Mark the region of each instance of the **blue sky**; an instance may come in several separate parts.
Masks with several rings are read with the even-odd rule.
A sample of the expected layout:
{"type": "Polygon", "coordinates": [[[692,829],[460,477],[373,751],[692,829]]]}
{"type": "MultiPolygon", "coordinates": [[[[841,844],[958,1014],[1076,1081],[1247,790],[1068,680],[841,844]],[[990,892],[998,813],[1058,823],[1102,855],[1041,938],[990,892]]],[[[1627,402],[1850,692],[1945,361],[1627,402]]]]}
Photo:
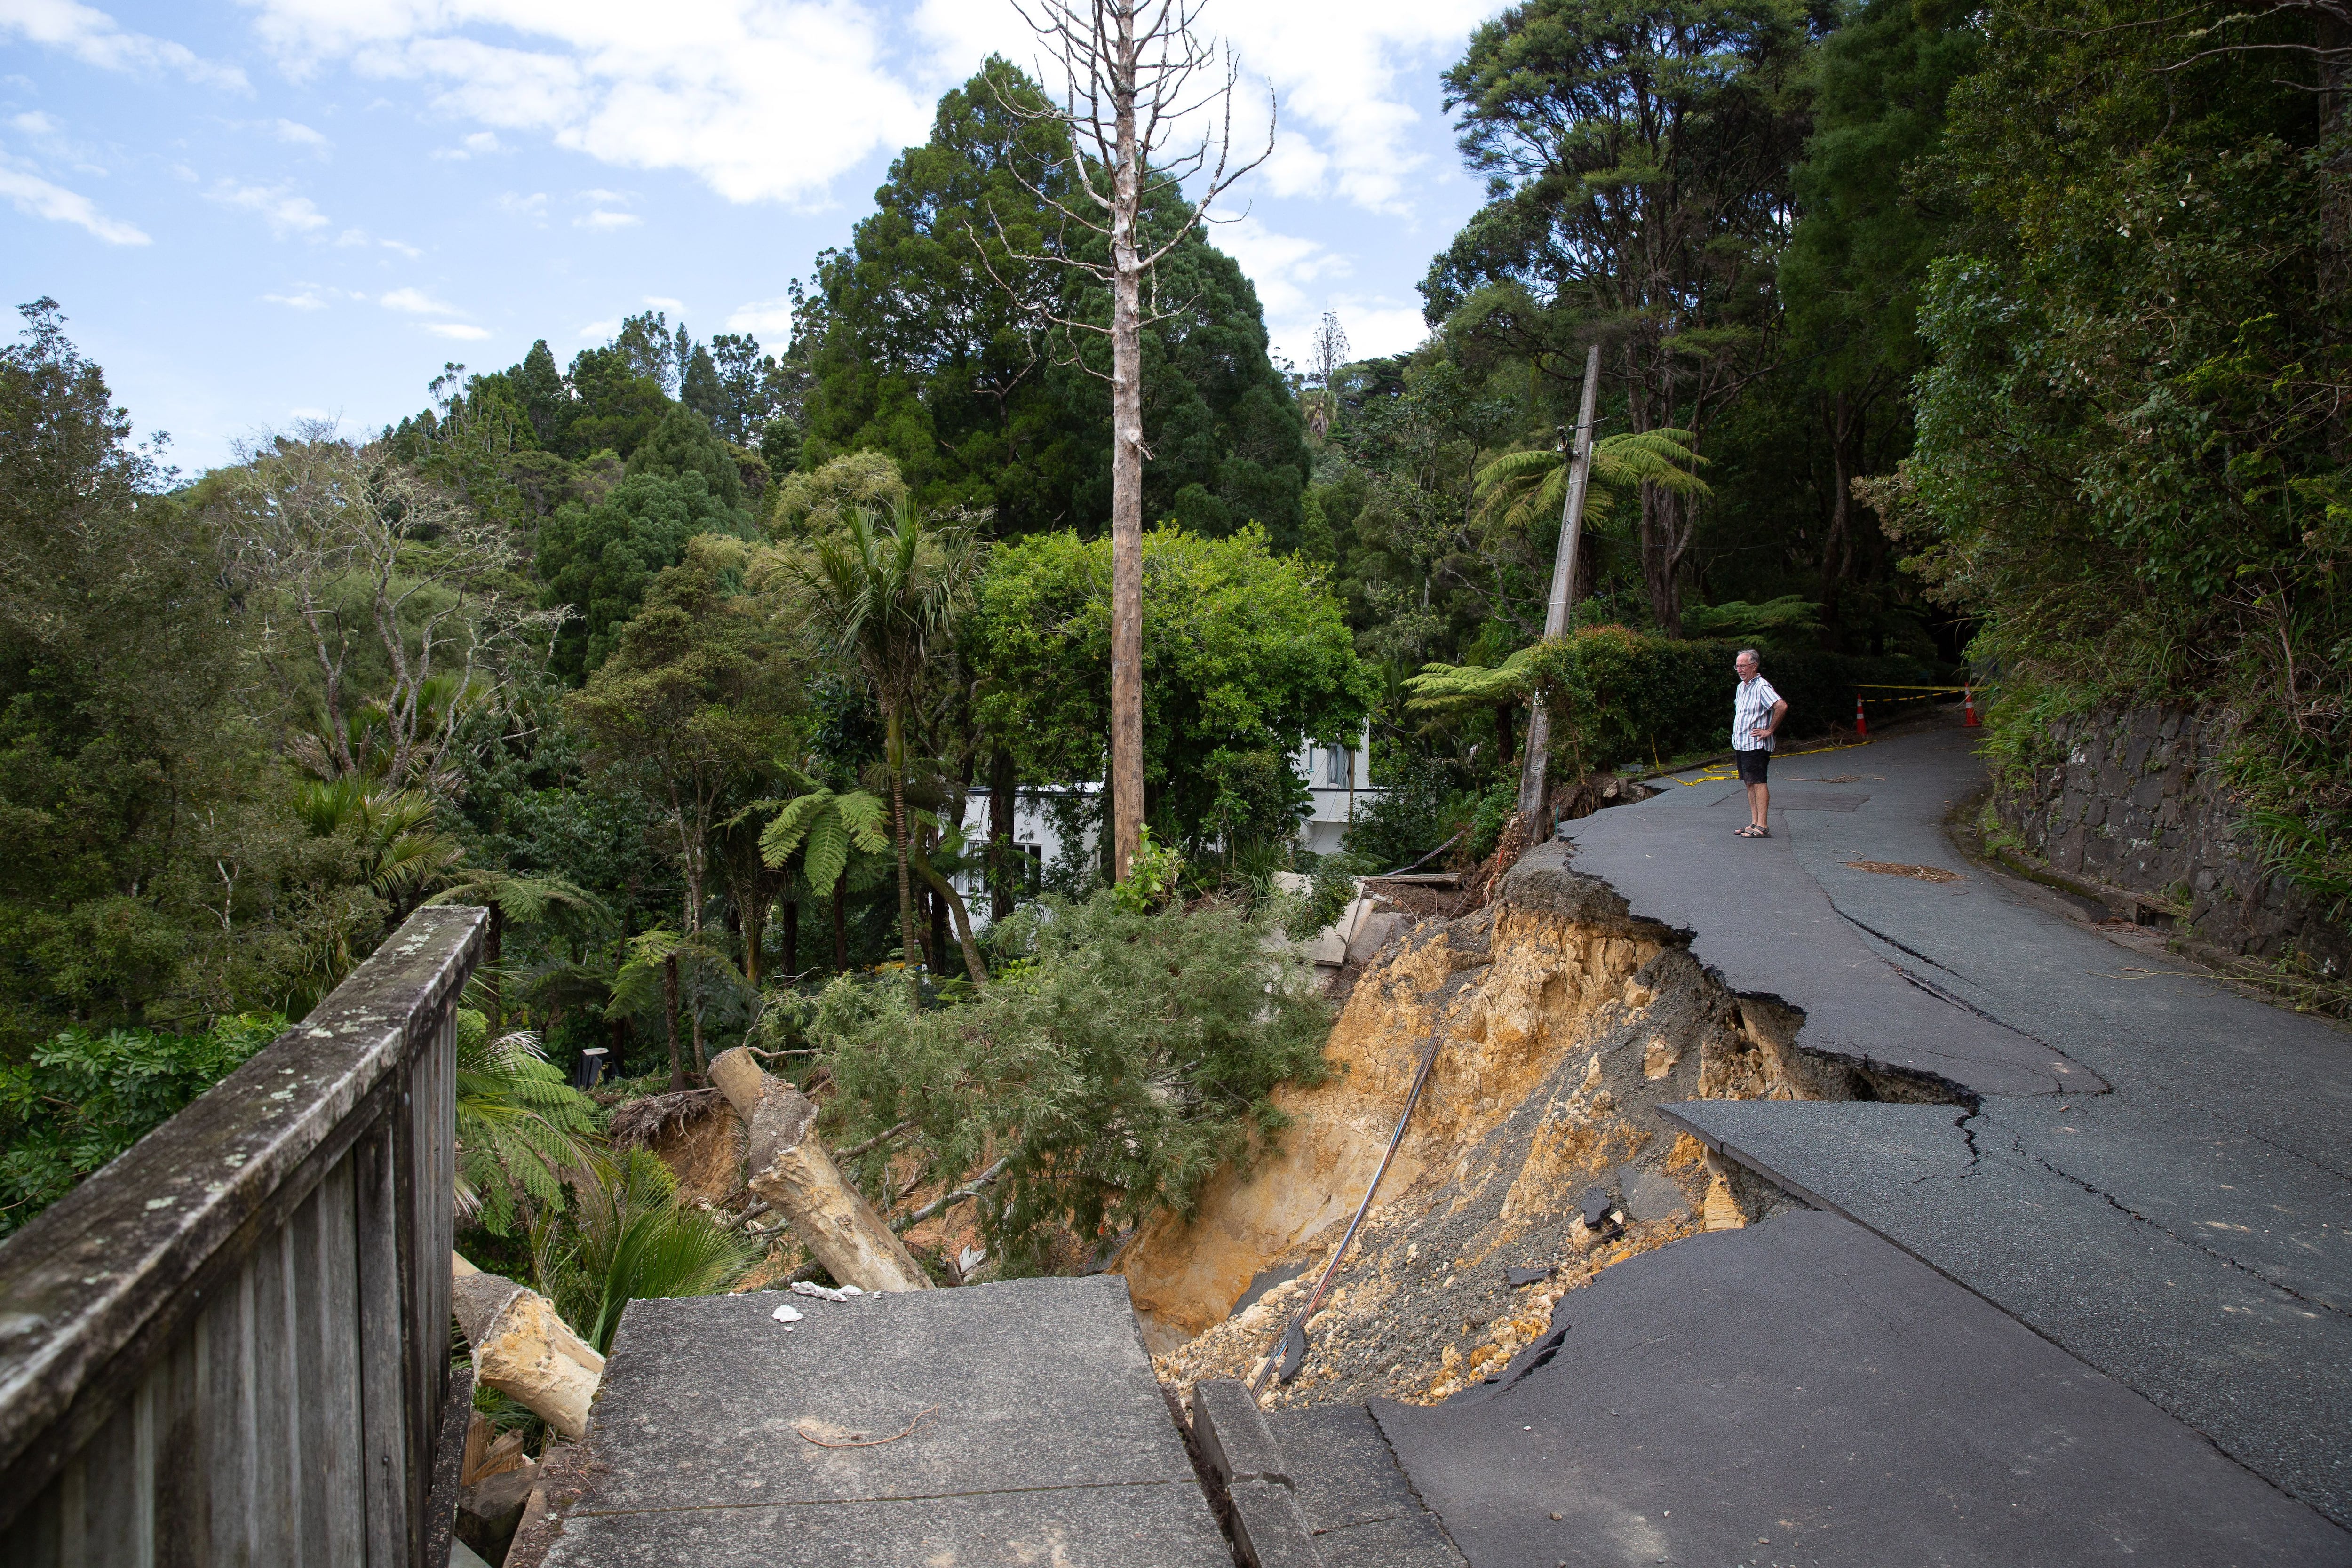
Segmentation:
{"type": "MultiPolygon", "coordinates": [[[[237,438],[321,416],[368,431],[418,407],[445,361],[497,369],[546,336],[561,360],[609,334],[624,314],[654,307],[705,336],[743,330],[781,347],[786,287],[824,247],[845,244],[898,149],[924,139],[934,101],[994,48],[1027,65],[1036,48],[1007,0],[856,5],[808,0],[203,0],[106,8],[68,0],[0,0],[0,261],[10,304],[52,295],[143,433],[168,429],[176,462],[192,470],[227,459],[237,438]]],[[[1241,186],[1216,237],[1258,283],[1277,350],[1298,359],[1319,312],[1336,308],[1360,355],[1409,348],[1422,334],[1414,283],[1479,197],[1453,151],[1437,86],[1487,0],[1208,0],[1202,21],[1236,49],[1260,137],[1268,83],[1282,107],[1276,154],[1241,186]]]]}

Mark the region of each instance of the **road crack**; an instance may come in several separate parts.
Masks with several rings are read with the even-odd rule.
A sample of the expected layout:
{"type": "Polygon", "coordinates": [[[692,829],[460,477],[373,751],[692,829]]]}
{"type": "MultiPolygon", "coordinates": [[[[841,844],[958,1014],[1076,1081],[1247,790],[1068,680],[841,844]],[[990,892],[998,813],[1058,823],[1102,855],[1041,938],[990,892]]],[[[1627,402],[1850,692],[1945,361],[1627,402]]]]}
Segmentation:
{"type": "Polygon", "coordinates": [[[2179,1244],[2199,1252],[2307,1307],[2340,1317],[2352,1317],[2343,1307],[2308,1296],[2252,1265],[2211,1247],[2200,1237],[2180,1232],[2160,1220],[2138,1211],[2095,1184],[2068,1172],[2038,1152],[2026,1149],[2022,1133],[2011,1128],[2013,1147],[2021,1157],[2032,1160],[2049,1173],[2083,1190],[2137,1224],[2144,1225],[2179,1244]]]}

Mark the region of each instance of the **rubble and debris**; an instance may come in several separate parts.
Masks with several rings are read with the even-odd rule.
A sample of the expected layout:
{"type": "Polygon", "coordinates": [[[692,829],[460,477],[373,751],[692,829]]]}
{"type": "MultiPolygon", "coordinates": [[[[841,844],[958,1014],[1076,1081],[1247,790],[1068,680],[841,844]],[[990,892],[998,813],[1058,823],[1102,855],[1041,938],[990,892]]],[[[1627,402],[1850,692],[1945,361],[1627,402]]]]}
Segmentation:
{"type": "Polygon", "coordinates": [[[837,1302],[845,1302],[867,1293],[855,1285],[846,1285],[837,1288],[820,1286],[810,1280],[795,1280],[789,1288],[795,1294],[837,1302]]]}

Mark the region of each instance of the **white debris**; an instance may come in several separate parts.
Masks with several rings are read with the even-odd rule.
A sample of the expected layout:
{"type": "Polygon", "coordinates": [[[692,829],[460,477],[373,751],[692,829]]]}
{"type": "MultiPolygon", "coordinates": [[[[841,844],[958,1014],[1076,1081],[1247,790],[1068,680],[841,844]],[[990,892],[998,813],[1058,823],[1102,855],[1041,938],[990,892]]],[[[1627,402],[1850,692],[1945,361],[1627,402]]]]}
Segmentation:
{"type": "Polygon", "coordinates": [[[786,1324],[802,1321],[804,1316],[803,1312],[788,1303],[779,1305],[772,1314],[773,1320],[786,1324]]]}
{"type": "Polygon", "coordinates": [[[835,1289],[822,1287],[809,1281],[794,1281],[791,1287],[793,1292],[804,1296],[839,1302],[847,1300],[866,1293],[854,1284],[835,1289]]]}

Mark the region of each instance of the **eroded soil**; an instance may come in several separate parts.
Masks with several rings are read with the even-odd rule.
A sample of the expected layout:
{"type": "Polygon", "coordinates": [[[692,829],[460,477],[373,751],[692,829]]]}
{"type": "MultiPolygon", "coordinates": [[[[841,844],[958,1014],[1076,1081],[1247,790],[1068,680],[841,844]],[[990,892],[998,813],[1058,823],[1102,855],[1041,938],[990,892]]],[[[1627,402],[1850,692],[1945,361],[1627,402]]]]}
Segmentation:
{"type": "Polygon", "coordinates": [[[1218,1177],[1192,1223],[1165,1219],[1147,1229],[1121,1258],[1161,1380],[1182,1391],[1202,1377],[1247,1377],[1271,1351],[1321,1273],[1379,1161],[1424,1047],[1439,1043],[1430,1079],[1377,1202],[1309,1331],[1309,1350],[1295,1382],[1269,1385],[1268,1406],[1388,1398],[1430,1404],[1500,1370],[1512,1354],[1548,1332],[1554,1303],[1618,1261],[1705,1229],[1747,1225],[1793,1199],[1721,1163],[1655,1113],[1657,1105],[1701,1098],[1934,1099],[1929,1089],[1864,1077],[1793,1047],[1797,1016],[1777,1004],[1734,996],[1690,957],[1685,934],[1633,918],[1607,885],[1549,864],[1515,868],[1493,907],[1451,920],[1425,919],[1399,930],[1354,982],[1326,1051],[1344,1070],[1323,1085],[1281,1097],[1295,1123],[1248,1175],[1218,1177]],[[1585,1226],[1582,1199],[1600,1187],[1624,1218],[1585,1226]]]}

